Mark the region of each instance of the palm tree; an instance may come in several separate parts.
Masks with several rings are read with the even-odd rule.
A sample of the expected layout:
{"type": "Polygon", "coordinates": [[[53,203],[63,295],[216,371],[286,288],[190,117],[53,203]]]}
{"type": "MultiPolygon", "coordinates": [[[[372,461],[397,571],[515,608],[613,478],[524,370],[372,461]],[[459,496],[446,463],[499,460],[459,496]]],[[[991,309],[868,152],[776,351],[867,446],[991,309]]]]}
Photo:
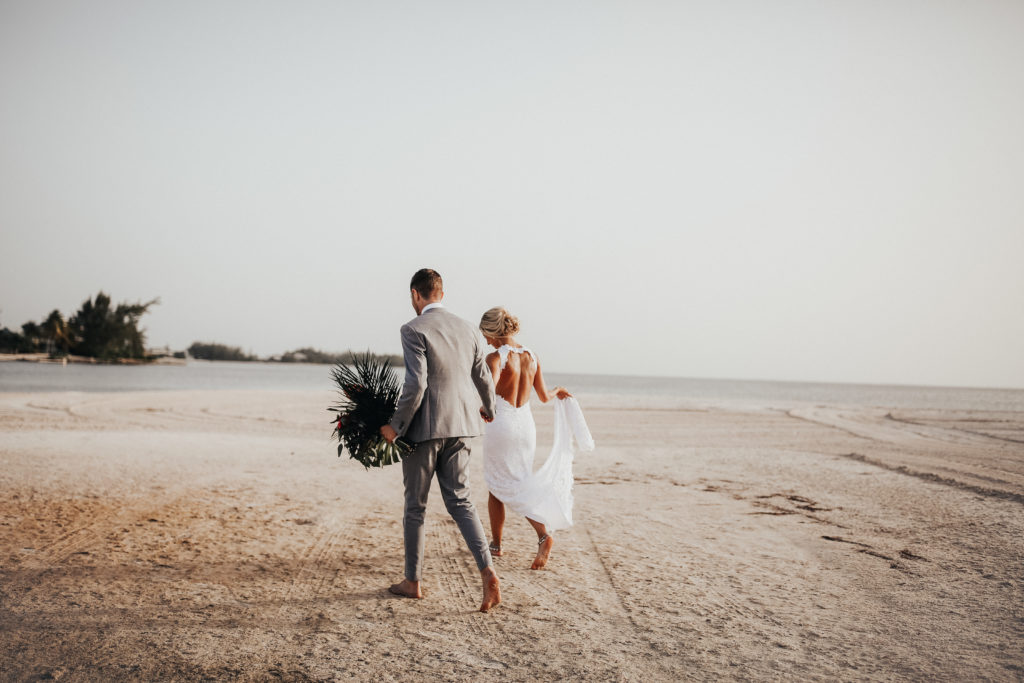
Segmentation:
{"type": "Polygon", "coordinates": [[[40,326],[32,321],[22,324],[22,336],[25,341],[26,352],[31,353],[37,352],[39,343],[42,333],[40,326]]]}
{"type": "Polygon", "coordinates": [[[145,303],[123,303],[113,306],[109,295],[99,291],[95,298],[84,301],[80,309],[68,322],[69,337],[73,339],[75,354],[110,360],[120,358],[144,358],[145,331],[138,328],[140,319],[150,307],[159,303],[159,298],[145,303]]]}
{"type": "Polygon", "coordinates": [[[47,345],[47,353],[52,356],[55,355],[58,349],[66,353],[70,345],[69,331],[68,326],[59,310],[54,309],[48,316],[41,325],[41,330],[46,341],[47,345]]]}

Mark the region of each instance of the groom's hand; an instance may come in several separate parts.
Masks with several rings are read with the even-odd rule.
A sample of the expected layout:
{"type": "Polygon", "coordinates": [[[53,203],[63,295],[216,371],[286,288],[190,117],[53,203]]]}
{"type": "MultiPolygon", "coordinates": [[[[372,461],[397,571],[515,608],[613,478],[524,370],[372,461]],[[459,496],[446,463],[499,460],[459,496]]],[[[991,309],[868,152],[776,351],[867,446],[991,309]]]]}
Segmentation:
{"type": "Polygon", "coordinates": [[[488,415],[482,406],[479,411],[481,416],[484,420],[484,421],[488,423],[493,422],[493,417],[488,415]]]}
{"type": "Polygon", "coordinates": [[[380,432],[385,439],[390,443],[394,443],[398,435],[394,429],[389,425],[385,425],[380,428],[380,432]]]}

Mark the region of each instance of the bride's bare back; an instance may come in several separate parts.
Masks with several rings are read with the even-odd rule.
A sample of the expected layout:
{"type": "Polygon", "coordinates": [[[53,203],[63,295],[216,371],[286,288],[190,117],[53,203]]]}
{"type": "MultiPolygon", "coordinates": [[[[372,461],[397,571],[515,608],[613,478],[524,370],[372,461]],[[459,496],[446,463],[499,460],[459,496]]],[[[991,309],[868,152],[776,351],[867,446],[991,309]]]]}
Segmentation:
{"type": "Polygon", "coordinates": [[[531,352],[525,350],[520,352],[510,351],[504,369],[500,369],[500,355],[496,350],[492,355],[495,362],[491,363],[490,355],[488,361],[494,378],[496,394],[515,407],[520,407],[529,401],[533,384],[539,366],[531,352]]]}
{"type": "MultiPolygon", "coordinates": [[[[518,408],[530,401],[531,391],[535,389],[540,400],[545,403],[556,396],[561,397],[570,395],[563,389],[559,389],[555,392],[549,393],[546,387],[539,363],[531,351],[509,340],[501,346],[509,346],[505,367],[501,368],[501,352],[496,350],[486,357],[486,361],[491,371],[495,386],[495,393],[511,405],[518,408]]],[[[498,341],[489,339],[489,343],[495,345],[498,341]]]]}

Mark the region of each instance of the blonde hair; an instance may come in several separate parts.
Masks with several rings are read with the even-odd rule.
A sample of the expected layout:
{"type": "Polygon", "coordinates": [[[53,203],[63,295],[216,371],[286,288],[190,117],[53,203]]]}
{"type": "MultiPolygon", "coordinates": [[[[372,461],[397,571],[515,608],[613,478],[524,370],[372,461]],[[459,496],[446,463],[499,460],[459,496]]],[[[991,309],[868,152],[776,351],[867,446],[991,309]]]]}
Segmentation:
{"type": "Polygon", "coordinates": [[[498,306],[490,309],[484,313],[481,319],[479,327],[482,333],[487,336],[493,338],[500,338],[511,337],[518,333],[520,328],[518,319],[512,315],[503,307],[498,306]]]}

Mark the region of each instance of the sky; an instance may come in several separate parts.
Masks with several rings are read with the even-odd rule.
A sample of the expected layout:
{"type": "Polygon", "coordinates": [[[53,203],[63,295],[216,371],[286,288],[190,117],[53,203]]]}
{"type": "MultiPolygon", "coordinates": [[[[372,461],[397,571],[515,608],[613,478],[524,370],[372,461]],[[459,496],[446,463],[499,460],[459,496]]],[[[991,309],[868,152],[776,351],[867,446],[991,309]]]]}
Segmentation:
{"type": "Polygon", "coordinates": [[[408,280],[422,266],[443,274],[448,308],[474,322],[491,306],[504,305],[521,319],[520,341],[535,350],[544,368],[556,372],[1024,388],[1024,3],[1014,1],[725,1],[515,2],[44,2],[0,2],[0,324],[14,329],[57,308],[68,315],[101,289],[118,301],[161,300],[143,320],[150,345],[182,349],[195,341],[220,342],[268,356],[305,346],[400,353],[399,326],[411,317],[408,280]]]}

